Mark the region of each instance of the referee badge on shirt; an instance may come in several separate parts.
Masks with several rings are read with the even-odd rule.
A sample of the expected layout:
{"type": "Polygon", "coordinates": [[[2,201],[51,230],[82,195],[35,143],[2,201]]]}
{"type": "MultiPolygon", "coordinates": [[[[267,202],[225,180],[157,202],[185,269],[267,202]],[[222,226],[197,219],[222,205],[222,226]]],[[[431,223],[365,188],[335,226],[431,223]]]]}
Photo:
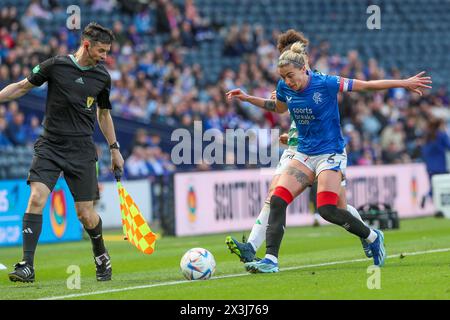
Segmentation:
{"type": "Polygon", "coordinates": [[[89,97],[91,96],[87,97],[86,106],[87,109],[90,109],[95,99],[94,97],[89,97]]]}

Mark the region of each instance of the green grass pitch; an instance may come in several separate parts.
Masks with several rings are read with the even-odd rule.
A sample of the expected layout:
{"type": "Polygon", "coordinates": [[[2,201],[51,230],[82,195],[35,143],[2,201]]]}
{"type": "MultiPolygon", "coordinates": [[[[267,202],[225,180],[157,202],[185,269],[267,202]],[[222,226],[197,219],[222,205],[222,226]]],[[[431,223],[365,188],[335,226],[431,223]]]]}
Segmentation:
{"type": "MultiPolygon", "coordinates": [[[[359,240],[336,226],[287,228],[280,252],[280,272],[276,274],[247,274],[235,255],[230,254],[224,243],[226,234],[176,238],[167,236],[157,240],[155,252],[147,257],[126,241],[120,240],[120,231],[106,232],[106,244],[112,258],[113,281],[101,283],[96,281],[90,242],[86,240],[73,243],[39,245],[35,259],[36,269],[36,282],[32,284],[11,283],[6,275],[21,256],[21,247],[0,248],[0,262],[9,268],[0,272],[0,299],[45,299],[49,298],[72,299],[161,299],[165,300],[228,299],[236,300],[285,299],[450,299],[450,219],[430,218],[402,220],[400,229],[385,231],[386,248],[389,257],[379,274],[379,282],[373,282],[374,273],[370,272],[371,260],[365,258],[359,240]],[[210,281],[185,281],[179,270],[179,261],[185,251],[193,247],[204,247],[212,252],[217,262],[216,273],[210,281]],[[81,278],[80,289],[68,289],[67,281],[71,274],[66,271],[71,264],[79,267],[81,278]],[[369,290],[368,282],[379,286],[369,290]]],[[[240,239],[242,234],[235,231],[232,235],[240,239]]],[[[257,254],[263,256],[263,248],[257,254]]]]}

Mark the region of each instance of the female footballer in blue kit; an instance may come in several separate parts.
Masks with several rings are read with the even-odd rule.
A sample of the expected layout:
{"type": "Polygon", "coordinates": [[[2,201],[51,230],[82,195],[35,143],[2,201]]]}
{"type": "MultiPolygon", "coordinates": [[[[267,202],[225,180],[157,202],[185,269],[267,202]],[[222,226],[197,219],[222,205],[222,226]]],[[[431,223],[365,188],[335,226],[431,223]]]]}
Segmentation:
{"type": "Polygon", "coordinates": [[[314,177],[318,177],[317,204],[319,214],[327,221],[341,226],[351,233],[367,241],[372,252],[375,266],[383,266],[386,255],[384,247],[384,237],[382,232],[368,227],[348,211],[337,207],[339,191],[346,167],[345,146],[341,131],[337,97],[338,92],[352,91],[381,90],[398,87],[402,87],[422,95],[421,89],[430,88],[431,78],[423,76],[424,71],[411,78],[402,80],[386,80],[364,81],[314,73],[306,69],[302,42],[297,42],[280,56],[278,63],[278,71],[282,79],[278,83],[276,101],[247,95],[238,88],[226,93],[229,99],[234,97],[268,110],[283,113],[288,110],[296,123],[299,141],[297,152],[281,176],[271,198],[269,221],[266,233],[266,255],[264,259],[246,263],[247,270],[265,273],[278,271],[278,254],[284,232],[286,220],[286,208],[305,188],[312,184],[314,177]]]}
{"type": "MultiPolygon", "coordinates": [[[[289,164],[298,148],[298,137],[296,123],[292,120],[290,128],[287,134],[280,136],[280,143],[284,139],[284,143],[289,146],[283,153],[274,174],[264,205],[253,226],[247,242],[242,243],[230,236],[226,236],[226,243],[230,251],[238,256],[243,263],[250,262],[256,259],[256,252],[266,239],[266,232],[270,210],[270,199],[275,188],[282,173],[289,164]]],[[[311,70],[308,63],[308,57],[306,51],[309,41],[302,33],[293,29],[289,29],[278,37],[277,48],[281,54],[292,46],[296,42],[302,43],[303,47],[302,55],[304,55],[306,70],[311,70]]],[[[347,203],[345,189],[346,181],[342,180],[339,196],[338,208],[344,208],[357,218],[362,221],[361,217],[356,209],[347,203]]],[[[369,247],[369,245],[362,237],[361,241],[365,255],[369,258],[373,257],[369,247]]],[[[275,101],[276,97],[276,89],[272,94],[270,99],[275,101]]]]}

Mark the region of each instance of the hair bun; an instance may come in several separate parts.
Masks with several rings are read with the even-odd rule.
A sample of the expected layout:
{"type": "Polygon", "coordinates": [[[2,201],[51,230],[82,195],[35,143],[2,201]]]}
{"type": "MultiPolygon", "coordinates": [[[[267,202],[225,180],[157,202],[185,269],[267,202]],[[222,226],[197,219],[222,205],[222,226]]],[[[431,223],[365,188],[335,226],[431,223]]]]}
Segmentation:
{"type": "Polygon", "coordinates": [[[306,52],[306,46],[301,41],[297,41],[291,45],[290,50],[296,53],[301,54],[305,54],[306,52]]]}

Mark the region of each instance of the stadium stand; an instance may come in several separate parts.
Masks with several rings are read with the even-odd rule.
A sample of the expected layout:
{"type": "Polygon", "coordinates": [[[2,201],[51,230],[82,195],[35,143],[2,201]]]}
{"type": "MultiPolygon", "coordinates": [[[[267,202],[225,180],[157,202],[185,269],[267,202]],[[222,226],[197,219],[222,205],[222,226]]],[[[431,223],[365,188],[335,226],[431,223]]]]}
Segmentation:
{"type": "MultiPolygon", "coordinates": [[[[0,88],[25,77],[36,64],[53,55],[73,52],[78,46],[79,31],[68,31],[66,27],[66,7],[77,4],[81,10],[81,26],[93,20],[114,30],[117,38],[106,64],[113,81],[111,97],[117,133],[125,151],[128,178],[169,175],[176,170],[193,170],[195,166],[174,166],[170,162],[171,132],[180,126],[192,130],[194,121],[202,121],[204,129],[267,128],[279,127],[286,132],[290,124],[288,117],[265,113],[256,108],[225,100],[224,92],[235,87],[245,88],[250,93],[269,97],[278,79],[274,62],[277,56],[275,45],[277,34],[290,28],[302,31],[310,40],[310,64],[321,72],[365,79],[409,77],[425,69],[433,78],[433,90],[420,97],[400,89],[375,93],[342,95],[340,104],[344,134],[348,141],[349,165],[363,165],[420,161],[420,147],[427,120],[433,115],[449,118],[449,84],[447,80],[450,67],[448,56],[450,49],[450,22],[446,16],[450,10],[450,2],[411,0],[375,1],[381,8],[381,31],[366,28],[367,3],[363,1],[291,0],[270,1],[264,0],[160,0],[156,1],[88,0],[84,1],[66,0],[0,0],[0,88]],[[140,134],[145,136],[143,147],[131,142],[140,134]],[[142,170],[136,170],[136,163],[140,163],[142,170]]],[[[35,119],[42,120],[46,90],[44,85],[16,102],[0,105],[0,179],[25,177],[31,161],[33,142],[40,131],[35,119]]],[[[110,179],[107,145],[98,133],[100,178],[110,179]]]]}

